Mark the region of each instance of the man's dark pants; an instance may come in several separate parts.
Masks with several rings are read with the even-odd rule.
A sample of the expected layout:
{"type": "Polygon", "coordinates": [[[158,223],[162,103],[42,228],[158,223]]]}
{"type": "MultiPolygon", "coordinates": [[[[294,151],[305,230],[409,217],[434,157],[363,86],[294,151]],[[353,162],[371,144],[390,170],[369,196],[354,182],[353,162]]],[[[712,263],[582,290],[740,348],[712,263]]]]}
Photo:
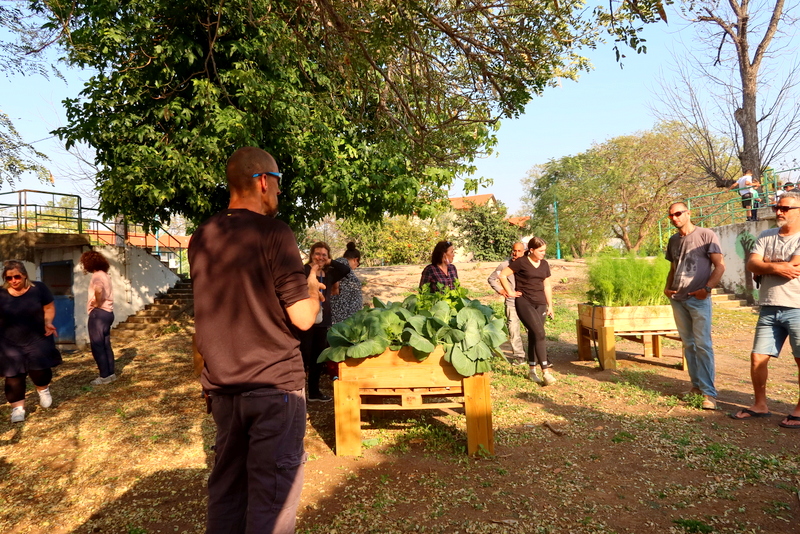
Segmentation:
{"type": "Polygon", "coordinates": [[[215,455],[215,463],[208,484],[209,494],[207,534],[268,534],[294,533],[296,514],[303,483],[303,465],[306,457],[303,446],[306,423],[305,390],[289,392],[272,388],[262,388],[237,395],[218,395],[211,392],[211,409],[217,428],[215,455]]]}

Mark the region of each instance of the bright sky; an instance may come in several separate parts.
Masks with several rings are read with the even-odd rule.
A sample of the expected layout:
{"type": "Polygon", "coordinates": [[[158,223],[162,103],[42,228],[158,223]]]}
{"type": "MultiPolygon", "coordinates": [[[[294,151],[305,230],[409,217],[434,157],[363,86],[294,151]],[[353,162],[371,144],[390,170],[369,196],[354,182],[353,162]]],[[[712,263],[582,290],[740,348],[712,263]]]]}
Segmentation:
{"type": "MultiPolygon", "coordinates": [[[[655,101],[661,75],[671,79],[672,49],[682,50],[681,40],[692,40],[692,28],[677,31],[683,24],[673,11],[670,24],[649,25],[644,31],[648,52],[639,56],[631,51],[623,60],[624,68],[620,70],[610,43],[586,53],[596,69],[582,75],[578,82],[564,81],[560,87],[546,89],[542,96],[534,98],[520,119],[503,121],[498,134],[499,143],[493,156],[477,161],[477,175],[492,179],[494,184],[478,193],[492,193],[507,206],[512,214],[521,209],[522,180],[533,165],[587,150],[593,143],[651,128],[656,120],[649,107],[655,101]]],[[[2,110],[9,115],[26,140],[37,141],[50,137],[49,131],[65,122],[61,100],[77,95],[81,87],[80,73],[67,72],[68,84],[52,77],[49,81],[37,76],[16,76],[0,80],[2,110]]],[[[36,148],[50,155],[57,192],[74,192],[76,188],[65,169],[76,164],[60,150],[58,140],[51,139],[35,143],[36,148]]],[[[17,188],[42,189],[50,187],[27,178],[17,188]]],[[[451,196],[463,196],[463,184],[458,181],[450,191],[451,196]]],[[[84,195],[88,189],[85,183],[82,187],[84,195]]]]}

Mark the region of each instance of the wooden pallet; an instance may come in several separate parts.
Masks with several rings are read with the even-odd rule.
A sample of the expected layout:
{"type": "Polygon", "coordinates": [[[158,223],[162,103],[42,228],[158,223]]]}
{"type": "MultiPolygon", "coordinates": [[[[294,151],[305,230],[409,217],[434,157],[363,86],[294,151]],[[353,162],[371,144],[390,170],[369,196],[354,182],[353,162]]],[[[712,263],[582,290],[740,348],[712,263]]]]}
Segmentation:
{"type": "Polygon", "coordinates": [[[494,451],[490,391],[490,378],[488,373],[465,378],[458,374],[452,366],[444,360],[443,350],[439,346],[424,362],[417,361],[409,347],[404,347],[399,351],[387,351],[378,356],[362,359],[348,359],[338,364],[339,379],[334,382],[336,455],[352,456],[361,454],[361,410],[395,410],[440,409],[450,412],[454,409],[463,408],[466,416],[467,436],[467,451],[471,455],[482,449],[493,455],[494,451]]]}

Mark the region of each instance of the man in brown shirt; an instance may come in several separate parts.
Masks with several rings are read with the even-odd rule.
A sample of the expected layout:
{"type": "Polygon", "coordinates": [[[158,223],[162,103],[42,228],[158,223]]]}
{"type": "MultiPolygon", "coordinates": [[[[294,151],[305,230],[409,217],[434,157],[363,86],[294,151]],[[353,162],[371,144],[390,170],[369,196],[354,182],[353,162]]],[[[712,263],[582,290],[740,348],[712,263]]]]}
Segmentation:
{"type": "Polygon", "coordinates": [[[304,388],[305,375],[298,341],[292,333],[291,326],[304,330],[312,326],[320,305],[320,292],[315,269],[306,278],[293,232],[285,223],[274,218],[277,213],[281,174],[273,157],[259,148],[247,147],[237,150],[228,161],[226,171],[230,193],[229,207],[202,224],[193,235],[189,247],[190,270],[193,283],[197,348],[206,361],[200,378],[217,427],[214,468],[209,478],[207,534],[257,532],[294,533],[296,511],[303,482],[304,447],[306,412],[304,388]]]}

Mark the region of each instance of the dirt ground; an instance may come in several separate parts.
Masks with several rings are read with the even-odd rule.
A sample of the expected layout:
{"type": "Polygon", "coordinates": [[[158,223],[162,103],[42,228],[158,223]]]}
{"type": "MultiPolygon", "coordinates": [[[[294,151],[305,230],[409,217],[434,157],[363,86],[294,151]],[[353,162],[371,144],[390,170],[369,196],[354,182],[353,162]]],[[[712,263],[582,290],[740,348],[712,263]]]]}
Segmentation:
{"type": "MultiPolygon", "coordinates": [[[[717,358],[718,411],[703,411],[676,396],[689,388],[686,373],[678,369],[680,346],[669,341],[660,360],[640,356],[640,344],[619,342],[617,371],[601,371],[595,362],[577,362],[574,329],[566,328],[548,344],[559,382],[544,389],[526,379],[525,370],[498,360],[491,375],[495,455],[466,456],[463,416],[436,412],[372,412],[362,417],[363,455],[356,457],[335,456],[333,404],[310,403],[306,446],[309,454],[297,532],[318,533],[639,532],[800,532],[800,461],[797,431],[778,428],[780,419],[798,399],[797,367],[788,353],[772,363],[769,387],[772,418],[735,422],[725,415],[751,402],[748,355],[756,316],[750,312],[716,309],[713,333],[717,358]]],[[[204,412],[198,384],[191,374],[191,322],[168,327],[161,335],[116,347],[121,379],[104,387],[87,386],[96,373],[90,354],[82,351],[66,355],[53,383],[54,406],[46,411],[36,407],[36,394],[29,396],[26,424],[10,425],[8,404],[0,406],[0,532],[18,534],[203,532],[206,480],[213,457],[214,422],[204,412]]],[[[360,269],[366,299],[399,300],[417,285],[421,266],[360,269]]],[[[551,260],[558,314],[572,314],[585,286],[584,264],[551,260]]],[[[497,298],[484,282],[496,264],[458,264],[461,282],[485,302],[497,298]]]]}

